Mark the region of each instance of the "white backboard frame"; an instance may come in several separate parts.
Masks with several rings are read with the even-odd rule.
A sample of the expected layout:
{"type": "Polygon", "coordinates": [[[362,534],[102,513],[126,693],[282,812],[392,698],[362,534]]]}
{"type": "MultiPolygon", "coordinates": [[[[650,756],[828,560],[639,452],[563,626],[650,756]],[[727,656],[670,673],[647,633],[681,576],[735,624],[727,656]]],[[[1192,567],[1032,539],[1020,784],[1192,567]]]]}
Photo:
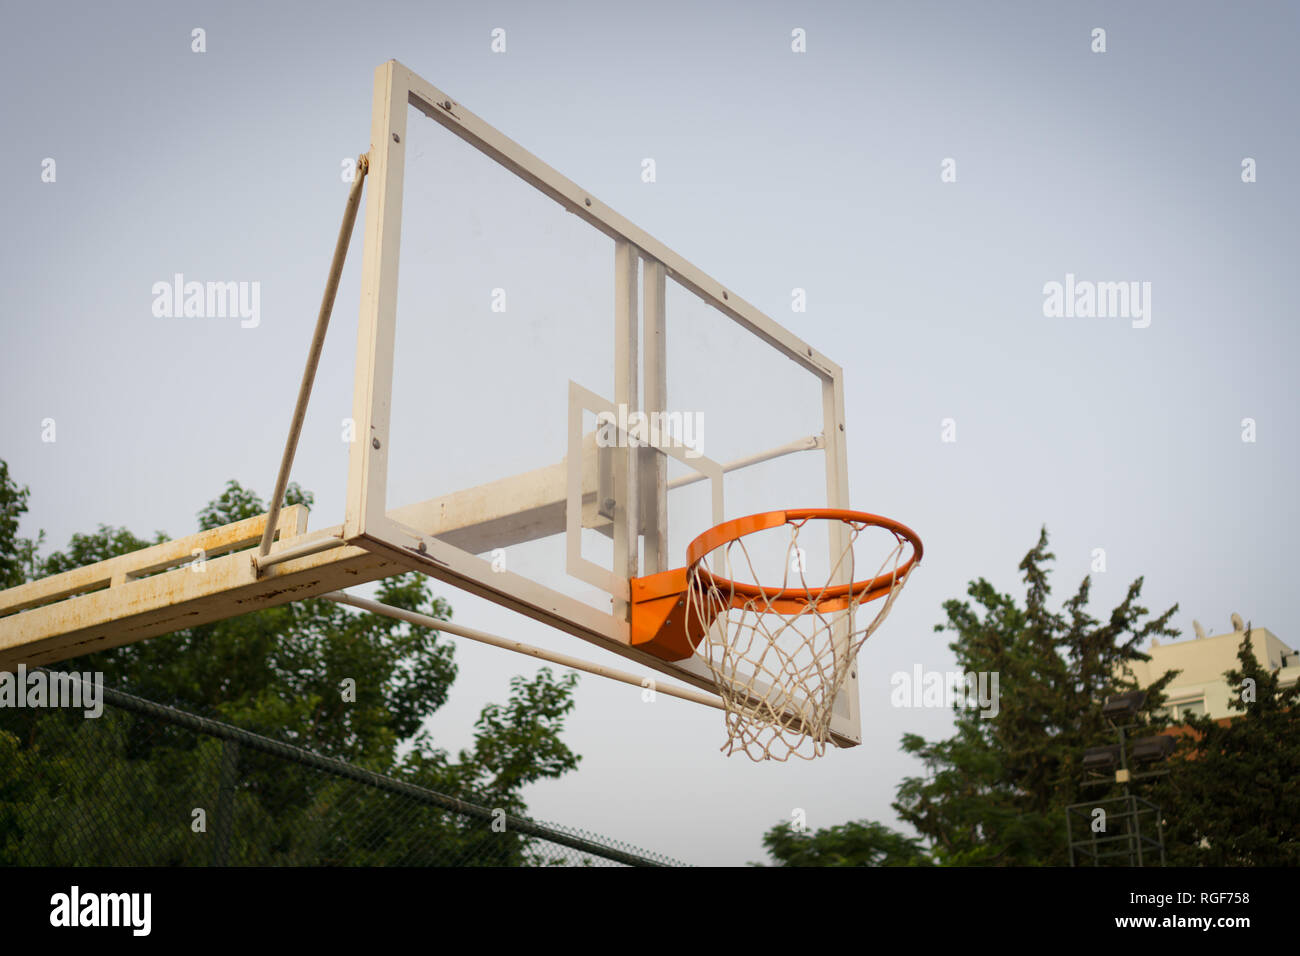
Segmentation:
{"type": "MultiPolygon", "coordinates": [[[[630,647],[625,584],[607,612],[508,571],[494,571],[488,561],[390,517],[386,501],[407,116],[411,105],[606,235],[615,243],[616,296],[610,312],[617,329],[614,402],[635,405],[638,313],[644,311],[648,333],[662,330],[664,276],[669,277],[821,380],[827,507],[848,508],[842,369],[825,356],[396,61],[388,61],[375,71],[353,415],[357,438],[351,445],[344,538],[353,544],[560,629],[600,647],[708,691],[714,690],[706,667],[698,660],[670,663],[630,647]],[[644,310],[636,302],[637,260],[644,264],[644,310]]],[[[662,555],[663,537],[646,535],[647,570],[638,568],[639,515],[621,507],[614,520],[614,575],[622,580],[684,562],[684,556],[662,555]]],[[[836,744],[850,747],[861,742],[857,669],[855,664],[836,703],[831,732],[836,744]]],[[[628,501],[636,501],[636,481],[657,479],[621,457],[615,480],[628,501]]],[[[646,351],[647,401],[662,390],[662,356],[652,346],[646,351]]],[[[830,528],[831,567],[846,545],[840,527],[830,528]]]]}

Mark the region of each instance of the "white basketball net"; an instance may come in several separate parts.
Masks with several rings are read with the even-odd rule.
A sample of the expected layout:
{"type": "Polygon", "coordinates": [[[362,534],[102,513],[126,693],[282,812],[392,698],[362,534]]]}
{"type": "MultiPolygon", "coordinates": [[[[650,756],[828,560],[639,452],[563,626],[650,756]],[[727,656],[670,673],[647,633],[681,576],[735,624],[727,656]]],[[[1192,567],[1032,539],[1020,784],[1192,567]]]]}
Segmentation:
{"type": "Polygon", "coordinates": [[[741,750],[754,760],[814,759],[826,752],[835,700],[849,674],[856,671],[857,652],[887,616],[908,575],[899,571],[907,538],[887,528],[896,543],[872,577],[889,574],[889,588],[874,615],[864,609],[866,592],[837,599],[824,597],[833,584],[857,580],[854,547],[868,524],[844,520],[846,542],[825,583],[809,584],[798,536],[809,519],[788,522],[791,537],[786,548],[785,577],[779,584],[784,599],[797,598],[798,611],[787,602],[778,611],[775,599],[738,593],[734,585],[777,585],[772,581],[760,582],[743,537],[721,546],[689,568],[688,611],[698,621],[708,621],[711,607],[718,615],[695,651],[710,670],[725,708],[728,740],[721,749],[728,754],[741,750]]]}

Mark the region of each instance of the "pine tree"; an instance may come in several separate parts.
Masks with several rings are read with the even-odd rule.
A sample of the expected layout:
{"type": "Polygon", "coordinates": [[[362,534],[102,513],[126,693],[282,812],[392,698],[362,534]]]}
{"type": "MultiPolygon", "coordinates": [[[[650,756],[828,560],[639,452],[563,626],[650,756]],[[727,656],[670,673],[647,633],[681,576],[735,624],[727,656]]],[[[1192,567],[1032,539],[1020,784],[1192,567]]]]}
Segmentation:
{"type": "MultiPolygon", "coordinates": [[[[1059,613],[1049,609],[1048,536],[1043,528],[1038,543],[1019,565],[1027,590],[1024,607],[980,577],[968,587],[973,602],[952,600],[944,604],[947,621],[935,627],[957,635],[950,646],[965,673],[998,673],[1000,697],[995,715],[958,708],[955,735],[946,740],[929,742],[914,734],[904,735],[902,749],[923,759],[927,774],[902,781],[894,807],[931,844],[936,858],[948,865],[1067,865],[1069,849],[1063,837],[1067,804],[1104,795],[1080,790],[1084,775],[1079,765],[1085,748],[1114,742],[1114,733],[1101,716],[1101,703],[1110,695],[1138,688],[1129,663],[1151,659],[1138,648],[1153,637],[1177,635],[1168,625],[1177,605],[1153,619],[1139,602],[1143,579],[1138,577],[1104,623],[1087,614],[1091,581],[1087,576],[1059,613]]],[[[1147,714],[1141,717],[1152,734],[1164,725],[1157,712],[1172,673],[1168,673],[1148,689],[1147,714]]]]}

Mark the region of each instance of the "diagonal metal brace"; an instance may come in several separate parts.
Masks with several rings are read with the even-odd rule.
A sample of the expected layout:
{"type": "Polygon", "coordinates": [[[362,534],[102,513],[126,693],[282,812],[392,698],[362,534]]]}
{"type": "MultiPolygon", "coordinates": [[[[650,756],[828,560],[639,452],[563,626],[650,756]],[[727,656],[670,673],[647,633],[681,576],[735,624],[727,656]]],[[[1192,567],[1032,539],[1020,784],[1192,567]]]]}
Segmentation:
{"type": "Polygon", "coordinates": [[[355,176],[350,189],[331,264],[323,297],[280,466],[269,507],[268,521],[257,552],[253,559],[254,567],[259,575],[266,565],[279,512],[281,508],[319,362],[343,267],[354,226],[364,181],[369,167],[368,153],[358,157],[355,176]]]}

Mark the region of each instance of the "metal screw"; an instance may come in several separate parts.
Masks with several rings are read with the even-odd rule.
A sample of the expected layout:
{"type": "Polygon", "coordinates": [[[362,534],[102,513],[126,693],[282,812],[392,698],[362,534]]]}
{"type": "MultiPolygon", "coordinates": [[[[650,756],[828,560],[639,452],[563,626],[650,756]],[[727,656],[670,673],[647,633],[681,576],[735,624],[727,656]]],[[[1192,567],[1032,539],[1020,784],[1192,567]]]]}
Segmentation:
{"type": "Polygon", "coordinates": [[[592,204],[592,202],[589,197],[584,200],[586,206],[590,207],[592,204]]]}
{"type": "Polygon", "coordinates": [[[372,446],[375,450],[379,449],[381,444],[379,439],[376,437],[372,437],[372,446]]]}
{"type": "Polygon", "coordinates": [[[427,544],[422,540],[417,543],[417,550],[421,553],[427,553],[427,544]]]}
{"type": "Polygon", "coordinates": [[[398,133],[394,132],[392,136],[394,142],[400,142],[400,138],[398,133]]]}
{"type": "Polygon", "coordinates": [[[442,107],[447,110],[451,109],[451,100],[446,100],[442,103],[442,107]]]}

